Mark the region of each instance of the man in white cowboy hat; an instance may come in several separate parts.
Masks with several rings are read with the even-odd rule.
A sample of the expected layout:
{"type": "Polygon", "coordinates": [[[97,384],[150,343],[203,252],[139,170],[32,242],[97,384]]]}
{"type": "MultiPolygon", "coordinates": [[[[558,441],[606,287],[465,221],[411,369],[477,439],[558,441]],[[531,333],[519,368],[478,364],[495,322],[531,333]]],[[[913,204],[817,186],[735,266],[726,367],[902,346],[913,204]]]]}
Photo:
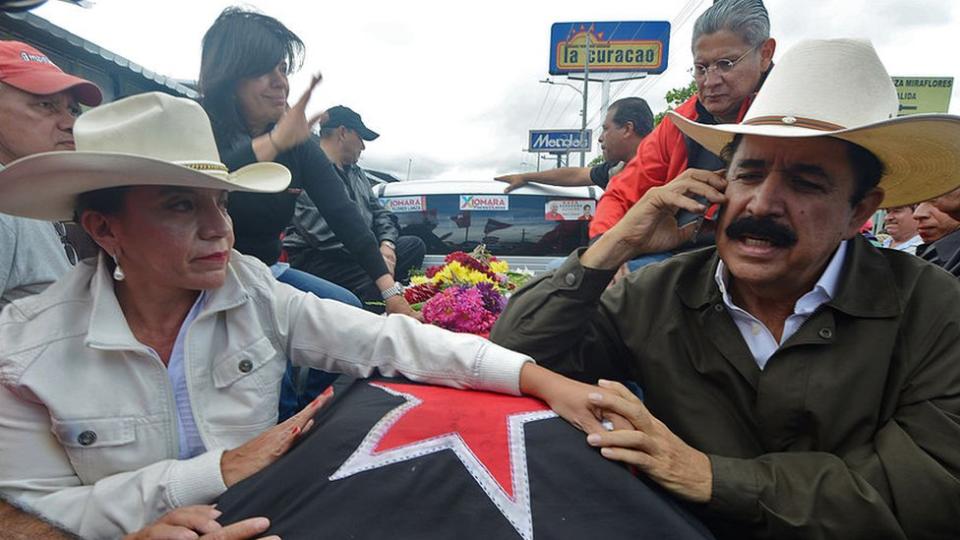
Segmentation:
{"type": "Polygon", "coordinates": [[[726,177],[692,177],[650,190],[622,221],[589,249],[574,254],[556,271],[516,293],[490,337],[497,343],[533,355],[541,364],[576,378],[636,380],[643,389],[643,403],[616,383],[600,383],[619,392],[619,398],[587,397],[611,415],[617,430],[587,437],[608,458],[629,463],[679,498],[691,502],[718,538],[956,538],[960,489],[960,283],[928,263],[900,251],[876,249],[856,233],[881,202],[887,206],[906,205],[955,189],[960,168],[960,116],[926,115],[896,118],[897,98],[889,76],[869,43],[855,40],[803,41],[785,54],[741,124],[706,126],[673,115],[679,129],[727,161],[726,177]],[[604,291],[617,266],[638,254],[672,248],[693,236],[698,225],[677,227],[677,211],[705,212],[693,194],[721,206],[716,247],[694,251],[640,271],[604,291]]]}
{"type": "MultiPolygon", "coordinates": [[[[80,103],[90,106],[98,105],[102,98],[99,88],[89,81],[64,73],[41,52],[25,43],[14,41],[0,41],[0,124],[0,168],[20,158],[39,153],[60,150],[74,150],[73,125],[80,112],[80,103]]],[[[62,224],[19,218],[0,214],[0,308],[17,298],[38,293],[69,270],[76,261],[76,252],[67,241],[66,230],[62,224]]]]}

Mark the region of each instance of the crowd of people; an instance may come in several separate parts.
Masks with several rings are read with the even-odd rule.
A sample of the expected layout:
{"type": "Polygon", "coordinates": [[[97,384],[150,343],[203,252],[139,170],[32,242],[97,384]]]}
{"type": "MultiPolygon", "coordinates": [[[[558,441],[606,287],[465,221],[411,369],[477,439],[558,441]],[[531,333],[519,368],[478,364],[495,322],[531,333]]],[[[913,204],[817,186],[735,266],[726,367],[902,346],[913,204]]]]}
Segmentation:
{"type": "Polygon", "coordinates": [[[537,397],[582,431],[604,458],[624,463],[690,509],[717,538],[956,538],[960,495],[960,117],[941,114],[897,118],[898,100],[888,72],[870,42],[853,39],[802,41],[778,57],[762,0],[718,0],[696,20],[691,45],[697,93],[656,125],[646,101],[631,97],[613,103],[603,123],[601,166],[500,177],[509,191],[531,181],[607,188],[591,221],[592,243],[514,294],[488,339],[422,325],[398,282],[423,259],[423,243],[401,235],[396,220],[371,194],[358,157],[378,135],[348,106],[305,114],[319,77],[291,104],[287,76],[303,64],[304,42],[277,19],[248,9],[225,9],[203,37],[199,102],[158,93],[135,94],[104,105],[97,85],[64,72],[33,46],[0,41],[0,497],[1,526],[15,538],[255,538],[271,526],[264,517],[220,525],[214,503],[227,489],[279,459],[311,428],[333,374],[367,377],[376,372],[434,384],[537,397]],[[872,243],[859,232],[879,208],[885,208],[884,233],[872,243]]]}

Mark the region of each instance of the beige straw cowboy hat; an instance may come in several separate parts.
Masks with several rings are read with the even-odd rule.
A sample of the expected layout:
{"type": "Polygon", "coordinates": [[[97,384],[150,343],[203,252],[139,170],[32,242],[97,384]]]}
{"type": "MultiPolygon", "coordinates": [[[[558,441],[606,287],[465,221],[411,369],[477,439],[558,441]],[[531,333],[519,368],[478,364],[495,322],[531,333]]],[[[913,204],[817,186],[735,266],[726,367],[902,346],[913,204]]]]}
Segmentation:
{"type": "Polygon", "coordinates": [[[886,167],[880,185],[885,191],[884,207],[895,207],[931,199],[960,186],[960,117],[946,114],[922,114],[896,118],[899,102],[891,79],[871,44],[863,40],[838,39],[803,41],[787,51],[771,72],[741,124],[707,125],[696,123],[671,112],[670,117],[680,130],[712,152],[718,154],[737,134],[776,137],[833,137],[857,144],[872,152],[886,167]]]}
{"type": "Polygon", "coordinates": [[[254,192],[277,192],[286,188],[292,176],[284,166],[274,163],[255,163],[231,172],[221,163],[209,120],[202,108],[194,101],[155,92],[136,95],[90,110],[79,118],[74,127],[76,150],[41,153],[16,160],[0,172],[0,212],[18,216],[54,221],[65,221],[73,218],[76,196],[81,193],[106,188],[137,185],[166,185],[254,192]]]}

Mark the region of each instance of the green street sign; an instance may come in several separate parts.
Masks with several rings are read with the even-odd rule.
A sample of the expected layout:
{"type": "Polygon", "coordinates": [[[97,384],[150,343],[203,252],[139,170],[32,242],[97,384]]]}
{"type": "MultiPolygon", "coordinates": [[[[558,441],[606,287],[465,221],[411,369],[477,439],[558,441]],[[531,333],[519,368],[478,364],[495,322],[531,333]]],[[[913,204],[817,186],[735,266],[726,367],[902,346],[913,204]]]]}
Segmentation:
{"type": "Polygon", "coordinates": [[[892,79],[897,92],[900,103],[900,110],[898,116],[922,113],[948,113],[949,105],[954,81],[953,77],[900,77],[894,76],[892,79]]]}

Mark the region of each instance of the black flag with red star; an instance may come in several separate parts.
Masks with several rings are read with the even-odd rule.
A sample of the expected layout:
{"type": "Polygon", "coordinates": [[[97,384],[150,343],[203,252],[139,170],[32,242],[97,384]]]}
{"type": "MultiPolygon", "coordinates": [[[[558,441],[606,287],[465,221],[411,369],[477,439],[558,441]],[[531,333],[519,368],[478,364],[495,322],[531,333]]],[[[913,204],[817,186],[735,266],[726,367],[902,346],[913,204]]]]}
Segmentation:
{"type": "Polygon", "coordinates": [[[277,462],[228,490],[218,502],[222,524],[263,515],[271,519],[269,534],[277,534],[286,540],[322,538],[513,539],[682,539],[699,540],[713,538],[703,525],[657,486],[633,476],[624,466],[607,460],[586,444],[584,435],[554,414],[543,402],[530,398],[429,386],[393,379],[358,381],[341,391],[317,414],[315,426],[295,448],[277,462]]]}

